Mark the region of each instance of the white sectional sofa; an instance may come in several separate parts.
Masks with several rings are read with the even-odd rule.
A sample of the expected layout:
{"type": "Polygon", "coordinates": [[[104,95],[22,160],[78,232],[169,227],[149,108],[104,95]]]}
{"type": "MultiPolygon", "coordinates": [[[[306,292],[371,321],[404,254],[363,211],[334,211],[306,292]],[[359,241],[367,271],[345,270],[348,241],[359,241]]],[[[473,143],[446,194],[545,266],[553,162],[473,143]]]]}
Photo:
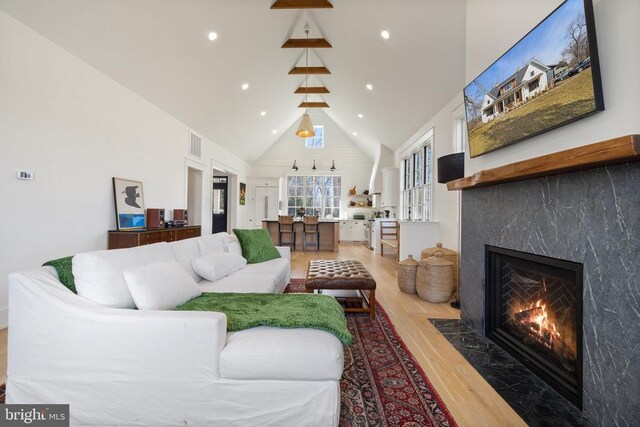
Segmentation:
{"type": "MultiPolygon", "coordinates": [[[[9,325],[7,383],[7,403],[51,403],[70,404],[71,425],[228,426],[334,426],[338,424],[340,401],[339,381],[343,371],[343,348],[340,340],[328,332],[303,328],[289,329],[262,327],[227,333],[225,314],[214,312],[160,311],[110,307],[73,293],[61,284],[53,267],[42,267],[9,275],[9,325]]],[[[176,261],[189,270],[191,257],[218,250],[233,251],[237,249],[228,235],[214,235],[172,243],[163,243],[136,248],[80,254],[74,258],[74,275],[79,292],[92,281],[103,281],[116,287],[121,286],[122,269],[166,258],[176,261]]],[[[247,266],[215,282],[199,281],[203,290],[216,292],[281,292],[290,280],[289,249],[279,248],[282,258],[247,266]]],[[[87,292],[91,297],[105,298],[95,288],[87,292]]],[[[113,305],[121,296],[111,297],[113,305]]]]}

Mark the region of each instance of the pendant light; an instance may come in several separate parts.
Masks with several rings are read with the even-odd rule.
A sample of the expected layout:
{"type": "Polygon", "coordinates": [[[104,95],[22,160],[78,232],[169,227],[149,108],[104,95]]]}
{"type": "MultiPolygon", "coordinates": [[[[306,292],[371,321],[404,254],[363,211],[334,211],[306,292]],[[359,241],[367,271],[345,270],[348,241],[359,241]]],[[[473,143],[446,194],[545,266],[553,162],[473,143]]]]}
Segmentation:
{"type": "MultiPolygon", "coordinates": [[[[314,137],[315,133],[310,117],[308,114],[308,107],[305,106],[305,111],[300,122],[296,135],[303,138],[314,137]]],[[[306,106],[308,95],[308,67],[309,49],[307,46],[306,51],[306,56],[305,79],[305,104],[306,106]]],[[[309,28],[308,23],[305,27],[305,31],[307,40],[309,39],[310,28],[309,28]]]]}
{"type": "Polygon", "coordinates": [[[332,170],[332,172],[336,170],[335,163],[334,159],[333,161],[332,159],[332,165],[330,169],[331,172],[332,170]]]}
{"type": "Polygon", "coordinates": [[[315,159],[314,158],[313,163],[312,169],[313,171],[317,170],[315,159]]]}

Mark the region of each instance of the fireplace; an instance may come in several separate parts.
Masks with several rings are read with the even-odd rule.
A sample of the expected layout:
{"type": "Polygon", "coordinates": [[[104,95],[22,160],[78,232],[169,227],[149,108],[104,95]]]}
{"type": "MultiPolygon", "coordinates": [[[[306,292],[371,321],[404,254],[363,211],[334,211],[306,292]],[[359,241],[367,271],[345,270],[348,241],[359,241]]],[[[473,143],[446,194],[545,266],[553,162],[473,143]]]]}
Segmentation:
{"type": "Polygon", "coordinates": [[[486,245],[485,261],[486,265],[486,335],[526,366],[578,407],[582,408],[582,306],[583,264],[486,245]]]}

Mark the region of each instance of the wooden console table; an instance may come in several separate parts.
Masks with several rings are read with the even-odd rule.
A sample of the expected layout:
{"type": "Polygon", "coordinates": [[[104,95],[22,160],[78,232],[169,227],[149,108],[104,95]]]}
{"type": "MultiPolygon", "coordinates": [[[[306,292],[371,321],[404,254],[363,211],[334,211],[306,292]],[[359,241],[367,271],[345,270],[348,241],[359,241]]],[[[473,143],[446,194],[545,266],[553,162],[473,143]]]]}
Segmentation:
{"type": "Polygon", "coordinates": [[[134,247],[144,245],[161,242],[170,242],[201,236],[201,225],[194,225],[177,228],[168,228],[146,229],[123,231],[109,230],[108,249],[117,249],[134,247]]]}

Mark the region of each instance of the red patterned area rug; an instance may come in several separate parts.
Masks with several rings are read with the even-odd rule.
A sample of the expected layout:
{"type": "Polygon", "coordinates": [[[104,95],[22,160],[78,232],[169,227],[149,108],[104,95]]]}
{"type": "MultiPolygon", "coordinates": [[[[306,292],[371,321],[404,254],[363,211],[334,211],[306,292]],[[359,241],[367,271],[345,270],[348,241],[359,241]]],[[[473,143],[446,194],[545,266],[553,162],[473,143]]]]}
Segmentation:
{"type": "MultiPolygon", "coordinates": [[[[341,403],[340,426],[456,426],[455,422],[423,371],[397,333],[383,308],[376,303],[376,319],[371,319],[367,313],[347,313],[348,330],[353,334],[353,344],[345,349],[345,367],[341,383],[341,403]]],[[[285,292],[289,293],[304,292],[304,279],[292,279],[285,292]]]]}

